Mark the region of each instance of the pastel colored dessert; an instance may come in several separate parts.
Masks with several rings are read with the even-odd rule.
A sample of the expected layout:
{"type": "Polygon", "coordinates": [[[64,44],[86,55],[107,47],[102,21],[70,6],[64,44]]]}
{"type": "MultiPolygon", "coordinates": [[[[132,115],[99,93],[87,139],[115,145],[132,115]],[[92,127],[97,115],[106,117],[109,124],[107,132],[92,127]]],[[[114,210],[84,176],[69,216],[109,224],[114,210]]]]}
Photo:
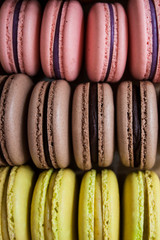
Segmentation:
{"type": "Polygon", "coordinates": [[[141,239],[151,239],[160,240],[160,210],[159,206],[160,198],[160,184],[158,176],[153,172],[147,171],[144,173],[142,172],[132,173],[129,175],[127,177],[124,184],[123,201],[123,240],[128,240],[128,239],[132,240],[141,239]]]}
{"type": "Polygon", "coordinates": [[[128,81],[122,82],[119,86],[117,96],[117,124],[118,142],[119,152],[122,162],[125,166],[132,167],[138,167],[142,169],[148,169],[152,168],[155,162],[157,149],[158,131],[158,121],[157,102],[155,88],[151,82],[140,82],[139,86],[133,85],[133,82],[128,81]]]}
{"type": "Polygon", "coordinates": [[[127,57],[128,45],[128,26],[126,14],[124,9],[121,4],[117,3],[113,4],[103,3],[95,3],[92,7],[89,13],[88,18],[87,26],[86,49],[86,67],[88,76],[91,81],[97,82],[102,81],[115,82],[121,79],[125,69],[127,57]]]}
{"type": "Polygon", "coordinates": [[[70,86],[65,80],[61,80],[57,81],[41,81],[35,85],[30,99],[28,115],[28,136],[29,148],[32,159],[35,164],[38,168],[46,169],[50,167],[59,168],[64,168],[68,166],[70,162],[70,150],[69,127],[70,98],[71,92],[70,86]]]}
{"type": "Polygon", "coordinates": [[[78,218],[78,228],[79,240],[107,239],[118,240],[119,238],[119,228],[120,212],[119,191],[117,179],[114,173],[110,170],[104,170],[98,174],[95,170],[91,170],[86,173],[83,177],[80,189],[79,203],[78,218]]]}
{"type": "Polygon", "coordinates": [[[27,166],[22,166],[18,167],[13,167],[10,171],[9,167],[4,168],[0,168],[0,182],[1,180],[0,189],[0,238],[5,240],[14,239],[20,240],[22,239],[27,240],[31,239],[30,230],[30,213],[31,199],[34,186],[35,182],[35,174],[31,167],[27,166]]]}
{"type": "Polygon", "coordinates": [[[137,79],[141,80],[146,79],[150,79],[156,82],[160,82],[160,46],[159,48],[160,40],[160,14],[159,1],[155,0],[129,0],[128,7],[129,28],[130,40],[130,53],[129,51],[130,59],[130,69],[133,76],[137,79]]]}
{"type": "Polygon", "coordinates": [[[28,110],[29,100],[33,86],[32,80],[27,76],[23,74],[14,74],[16,75],[4,76],[0,76],[0,166],[11,165],[11,166],[16,165],[21,165],[27,162],[30,158],[28,146],[27,135],[27,116],[28,110]]]}
{"type": "Polygon", "coordinates": [[[79,84],[74,92],[72,108],[72,138],[74,154],[77,165],[80,169],[87,170],[91,169],[92,165],[95,166],[105,167],[110,165],[112,162],[114,151],[114,110],[113,95],[111,87],[106,83],[99,84],[97,83],[90,84],[90,83],[79,84]]]}
{"type": "Polygon", "coordinates": [[[71,240],[77,240],[76,229],[76,221],[77,201],[78,203],[77,194],[77,186],[76,175],[72,170],[68,169],[62,169],[57,172],[55,172],[51,169],[42,172],[39,176],[34,190],[31,207],[31,232],[32,240],[42,239],[41,240],[48,239],[57,239],[62,240],[66,239],[71,240]]]}
{"type": "Polygon", "coordinates": [[[4,69],[8,73],[16,73],[20,72],[25,73],[32,76],[37,74],[40,64],[40,56],[39,49],[40,35],[41,13],[41,8],[39,2],[36,0],[29,0],[31,1],[23,0],[6,0],[2,5],[1,9],[0,20],[0,55],[1,63],[4,69]]]}
{"type": "Polygon", "coordinates": [[[65,79],[69,81],[75,80],[78,76],[80,71],[82,59],[83,47],[84,23],[83,15],[83,11],[81,6],[79,2],[75,0],[68,1],[56,0],[50,0],[46,5],[43,16],[42,23],[41,31],[40,48],[41,60],[42,68],[46,76],[50,78],[61,79],[65,79]]]}

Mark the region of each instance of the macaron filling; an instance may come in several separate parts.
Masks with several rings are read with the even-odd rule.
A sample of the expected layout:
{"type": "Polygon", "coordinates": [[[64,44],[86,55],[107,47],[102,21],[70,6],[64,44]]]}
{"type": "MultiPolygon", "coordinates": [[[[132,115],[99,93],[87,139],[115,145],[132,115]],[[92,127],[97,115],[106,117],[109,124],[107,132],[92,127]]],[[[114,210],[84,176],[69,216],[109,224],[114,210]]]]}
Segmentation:
{"type": "Polygon", "coordinates": [[[96,83],[92,83],[90,84],[89,99],[89,133],[90,147],[91,159],[93,163],[98,163],[98,92],[97,85],[96,83]]]}
{"type": "Polygon", "coordinates": [[[152,30],[152,59],[151,70],[150,74],[149,79],[153,79],[156,71],[157,62],[158,54],[158,27],[156,15],[156,12],[154,4],[152,0],[149,0],[149,2],[151,13],[152,30]]]}
{"type": "Polygon", "coordinates": [[[113,52],[114,42],[114,14],[112,4],[108,4],[110,15],[110,26],[111,32],[110,36],[111,36],[110,44],[110,48],[109,59],[107,71],[106,76],[106,81],[108,78],[110,73],[112,61],[113,52]]]}
{"type": "Polygon", "coordinates": [[[133,142],[134,160],[134,167],[138,167],[140,166],[141,148],[141,106],[140,91],[140,87],[138,86],[133,85],[132,96],[132,106],[133,126],[133,142]]]}
{"type": "Polygon", "coordinates": [[[15,8],[13,19],[13,24],[12,35],[13,43],[12,41],[13,46],[13,50],[14,60],[17,71],[18,72],[20,72],[20,68],[18,58],[18,26],[19,16],[23,0],[19,0],[16,5],[15,8]]]}
{"type": "Polygon", "coordinates": [[[55,34],[53,46],[53,66],[55,74],[55,76],[57,79],[61,79],[60,67],[59,58],[59,41],[60,27],[62,12],[63,6],[65,1],[62,1],[59,11],[56,24],[55,34]]]}
{"type": "Polygon", "coordinates": [[[49,167],[52,167],[52,163],[50,157],[49,151],[48,140],[47,125],[47,111],[48,99],[49,91],[51,83],[51,81],[48,85],[45,95],[44,103],[43,114],[43,144],[45,156],[45,159],[49,167]]]}

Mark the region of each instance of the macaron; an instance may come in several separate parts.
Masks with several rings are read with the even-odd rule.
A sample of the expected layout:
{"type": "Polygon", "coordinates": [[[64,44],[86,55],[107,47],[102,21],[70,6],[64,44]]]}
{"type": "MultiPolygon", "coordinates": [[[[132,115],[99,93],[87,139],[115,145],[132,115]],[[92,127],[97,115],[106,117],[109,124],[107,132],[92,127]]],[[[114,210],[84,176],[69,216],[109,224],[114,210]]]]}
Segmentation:
{"type": "Polygon", "coordinates": [[[42,169],[46,169],[50,167],[59,168],[64,168],[68,166],[70,162],[70,135],[69,131],[70,107],[70,98],[71,92],[70,85],[66,81],[62,80],[56,81],[41,81],[36,84],[32,92],[29,105],[28,118],[28,136],[29,148],[31,156],[33,161],[37,167],[42,169]]]}
{"type": "Polygon", "coordinates": [[[141,239],[151,239],[160,240],[160,210],[159,206],[160,198],[160,184],[159,179],[155,172],[147,171],[143,173],[143,172],[132,173],[128,175],[126,179],[124,184],[123,201],[123,240],[128,240],[128,239],[132,240],[141,239]]]}
{"type": "Polygon", "coordinates": [[[119,195],[119,189],[117,179],[114,173],[110,170],[104,170],[103,169],[101,173],[97,173],[96,170],[91,170],[84,174],[81,184],[79,200],[78,219],[78,230],[79,240],[107,239],[118,240],[119,238],[120,208],[119,195]]]}
{"type": "Polygon", "coordinates": [[[88,76],[91,81],[97,82],[102,81],[115,82],[120,80],[124,72],[126,64],[128,48],[128,26],[126,14],[124,9],[121,4],[117,3],[113,4],[105,3],[97,3],[92,6],[88,16],[87,24],[86,37],[86,68],[88,76]]]}
{"type": "Polygon", "coordinates": [[[92,165],[95,166],[105,167],[110,165],[112,162],[114,151],[114,110],[113,93],[111,88],[109,84],[105,83],[84,83],[77,86],[74,93],[73,97],[72,110],[72,140],[75,159],[78,167],[83,170],[88,170],[92,168],[92,165]]]}
{"type": "Polygon", "coordinates": [[[41,8],[39,2],[36,0],[29,0],[31,1],[23,0],[7,0],[2,4],[0,12],[1,12],[0,17],[0,55],[1,63],[4,69],[8,73],[25,73],[31,76],[36,75],[39,69],[40,63],[40,52],[39,48],[40,40],[40,35],[41,13],[41,8]]]}
{"type": "Polygon", "coordinates": [[[140,80],[147,79],[153,80],[155,82],[160,82],[160,50],[159,46],[160,42],[160,15],[159,0],[129,0],[128,5],[129,32],[130,38],[130,43],[129,41],[130,47],[129,51],[130,65],[130,70],[132,74],[135,78],[140,80]]]}
{"type": "Polygon", "coordinates": [[[61,79],[65,79],[69,81],[75,80],[78,76],[81,68],[83,49],[84,22],[83,11],[81,6],[79,2],[75,0],[66,1],[58,0],[50,0],[46,5],[43,16],[42,21],[41,33],[40,42],[40,51],[42,68],[46,76],[50,78],[61,79]]]}
{"type": "Polygon", "coordinates": [[[125,166],[132,167],[138,167],[141,169],[148,169],[152,168],[155,162],[156,158],[157,147],[158,133],[158,114],[156,94],[154,86],[151,82],[141,82],[137,85],[134,85],[131,81],[122,82],[119,86],[117,96],[117,135],[119,152],[122,162],[125,166]]]}
{"type": "Polygon", "coordinates": [[[16,75],[4,76],[0,76],[0,166],[11,165],[11,166],[16,165],[21,165],[27,162],[30,158],[28,146],[27,135],[27,119],[29,100],[33,86],[33,81],[27,76],[23,74],[14,74],[16,75]]]}
{"type": "Polygon", "coordinates": [[[69,240],[73,240],[77,239],[76,230],[76,222],[77,202],[78,204],[77,195],[77,182],[75,173],[69,169],[62,169],[57,172],[50,169],[42,172],[39,176],[34,190],[31,207],[31,232],[32,240],[57,239],[62,240],[66,239],[69,240]]]}
{"type": "Polygon", "coordinates": [[[27,240],[31,239],[30,228],[30,213],[31,199],[34,186],[35,182],[35,174],[33,170],[32,170],[30,166],[21,166],[19,167],[15,166],[10,171],[9,167],[3,168],[0,169],[0,178],[1,182],[0,187],[0,201],[1,205],[0,210],[1,215],[0,216],[0,238],[5,240],[14,239],[20,240],[22,239],[27,240]]]}

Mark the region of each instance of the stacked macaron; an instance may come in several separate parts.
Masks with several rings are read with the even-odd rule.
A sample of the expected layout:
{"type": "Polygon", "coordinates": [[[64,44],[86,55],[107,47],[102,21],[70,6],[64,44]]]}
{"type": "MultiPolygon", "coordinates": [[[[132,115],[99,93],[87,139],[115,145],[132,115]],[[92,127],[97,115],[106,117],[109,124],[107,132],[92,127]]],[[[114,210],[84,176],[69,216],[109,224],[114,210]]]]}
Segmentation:
{"type": "Polygon", "coordinates": [[[36,0],[26,1],[28,0],[6,0],[2,5],[0,12],[0,55],[1,63],[4,69],[8,73],[17,73],[19,72],[26,73],[31,76],[37,74],[40,65],[39,56],[39,42],[40,34],[41,12],[41,8],[39,2],[36,0]]]}
{"type": "Polygon", "coordinates": [[[159,48],[160,40],[160,14],[159,1],[155,0],[129,0],[128,9],[129,26],[130,40],[130,66],[131,72],[135,78],[142,80],[143,79],[153,79],[154,82],[160,82],[160,46],[159,48]]]}

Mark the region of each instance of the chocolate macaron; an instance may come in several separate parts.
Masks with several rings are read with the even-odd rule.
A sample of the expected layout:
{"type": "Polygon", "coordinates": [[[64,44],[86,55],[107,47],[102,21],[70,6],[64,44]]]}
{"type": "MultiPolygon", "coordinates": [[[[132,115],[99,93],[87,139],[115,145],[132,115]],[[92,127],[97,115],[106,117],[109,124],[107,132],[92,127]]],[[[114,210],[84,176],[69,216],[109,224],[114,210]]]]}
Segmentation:
{"type": "Polygon", "coordinates": [[[66,81],[62,80],[56,81],[42,81],[37,83],[32,93],[29,106],[28,121],[28,135],[29,147],[31,155],[33,161],[37,167],[43,169],[47,169],[51,167],[58,168],[64,168],[68,166],[70,161],[70,152],[69,129],[69,116],[70,98],[71,90],[69,85],[66,81]]]}
{"type": "Polygon", "coordinates": [[[158,135],[158,119],[157,104],[155,88],[151,82],[140,82],[138,86],[129,81],[125,81],[127,82],[122,82],[119,86],[117,96],[117,120],[118,142],[119,152],[122,162],[125,166],[132,167],[138,167],[141,169],[148,169],[152,168],[155,162],[156,158],[157,145],[158,135]]]}
{"type": "Polygon", "coordinates": [[[27,76],[23,74],[14,74],[16,75],[4,76],[0,76],[0,166],[11,165],[11,166],[16,165],[21,165],[27,162],[30,158],[28,147],[27,136],[27,119],[29,100],[31,92],[33,87],[33,83],[31,79],[27,76]]]}
{"type": "Polygon", "coordinates": [[[109,84],[105,83],[86,83],[84,84],[80,84],[76,89],[74,93],[73,99],[72,112],[72,130],[73,146],[74,154],[77,165],[80,169],[87,170],[91,169],[93,165],[97,165],[100,167],[104,167],[109,166],[112,162],[114,151],[114,110],[113,95],[112,90],[109,84]]]}

